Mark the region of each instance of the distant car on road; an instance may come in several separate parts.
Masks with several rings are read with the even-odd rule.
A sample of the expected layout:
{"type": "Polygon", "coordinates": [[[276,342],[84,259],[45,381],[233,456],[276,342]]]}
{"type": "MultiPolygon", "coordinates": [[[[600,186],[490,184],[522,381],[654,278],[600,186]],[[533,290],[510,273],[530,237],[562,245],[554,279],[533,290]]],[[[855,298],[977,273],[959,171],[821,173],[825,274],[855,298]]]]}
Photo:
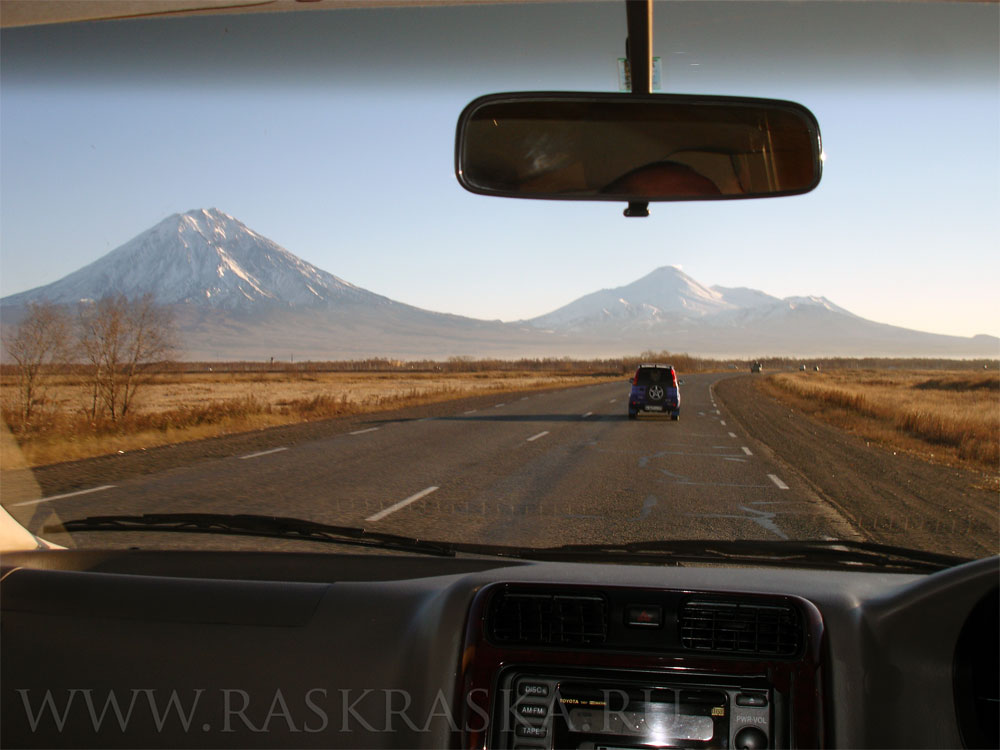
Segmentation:
{"type": "Polygon", "coordinates": [[[761,362],[754,362],[751,366],[751,373],[758,373],[762,372],[763,367],[761,362]]]}
{"type": "Polygon", "coordinates": [[[807,366],[805,364],[801,364],[803,365],[800,365],[800,371],[805,371],[807,370],[807,366]]]}
{"type": "Polygon", "coordinates": [[[680,395],[677,375],[673,366],[662,364],[640,364],[632,381],[628,405],[628,419],[635,419],[640,412],[657,413],[670,413],[672,420],[679,420],[680,395]]]}
{"type": "Polygon", "coordinates": [[[817,365],[816,364],[813,368],[814,371],[818,372],[820,371],[820,367],[817,365]]]}

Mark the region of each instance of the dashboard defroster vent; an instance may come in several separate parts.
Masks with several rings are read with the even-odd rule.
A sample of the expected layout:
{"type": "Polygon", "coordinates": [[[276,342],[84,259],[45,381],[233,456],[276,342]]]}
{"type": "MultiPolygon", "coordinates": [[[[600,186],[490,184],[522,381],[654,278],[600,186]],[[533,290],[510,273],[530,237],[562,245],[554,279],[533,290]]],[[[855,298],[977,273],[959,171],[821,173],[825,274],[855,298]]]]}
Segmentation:
{"type": "Polygon", "coordinates": [[[684,648],[696,651],[784,656],[793,656],[798,653],[803,641],[802,625],[797,610],[790,605],[718,600],[690,600],[682,606],[679,615],[679,625],[681,641],[684,648]]]}
{"type": "Polygon", "coordinates": [[[565,646],[577,646],[600,645],[606,641],[608,628],[607,602],[599,595],[570,595],[510,592],[506,591],[494,597],[487,619],[487,632],[494,642],[508,644],[565,646]]]}

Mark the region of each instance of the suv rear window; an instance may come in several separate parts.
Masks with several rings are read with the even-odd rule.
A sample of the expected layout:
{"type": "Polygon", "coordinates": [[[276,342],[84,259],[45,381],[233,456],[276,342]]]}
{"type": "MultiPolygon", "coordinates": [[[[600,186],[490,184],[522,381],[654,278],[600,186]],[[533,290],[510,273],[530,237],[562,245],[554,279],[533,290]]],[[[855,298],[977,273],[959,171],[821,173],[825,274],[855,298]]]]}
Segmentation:
{"type": "Polygon", "coordinates": [[[665,383],[671,380],[670,374],[671,370],[668,368],[641,368],[637,371],[636,382],[637,385],[647,385],[655,383],[665,383]]]}

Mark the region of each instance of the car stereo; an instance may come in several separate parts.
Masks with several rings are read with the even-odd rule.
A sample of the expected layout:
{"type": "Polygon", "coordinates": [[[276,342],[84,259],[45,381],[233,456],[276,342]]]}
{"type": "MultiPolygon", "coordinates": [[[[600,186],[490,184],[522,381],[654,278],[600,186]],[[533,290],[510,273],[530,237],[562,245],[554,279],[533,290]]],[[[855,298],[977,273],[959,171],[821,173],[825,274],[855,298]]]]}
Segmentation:
{"type": "Polygon", "coordinates": [[[511,669],[501,675],[493,724],[493,747],[534,749],[569,748],[585,750],[620,750],[631,748],[773,748],[772,717],[779,696],[767,686],[766,680],[749,677],[662,675],[618,673],[597,677],[592,674],[548,674],[511,669]]]}

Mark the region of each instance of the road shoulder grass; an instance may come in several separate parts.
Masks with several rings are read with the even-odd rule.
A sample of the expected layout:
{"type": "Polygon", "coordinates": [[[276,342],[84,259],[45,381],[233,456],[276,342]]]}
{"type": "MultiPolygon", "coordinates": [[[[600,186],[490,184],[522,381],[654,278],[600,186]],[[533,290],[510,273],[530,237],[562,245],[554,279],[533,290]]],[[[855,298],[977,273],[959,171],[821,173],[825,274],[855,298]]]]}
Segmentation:
{"type": "Polygon", "coordinates": [[[932,463],[971,470],[982,475],[981,488],[1000,490],[1000,372],[865,370],[845,369],[823,372],[782,372],[756,380],[757,389],[808,416],[856,435],[868,442],[893,451],[903,452],[932,463]]]}

